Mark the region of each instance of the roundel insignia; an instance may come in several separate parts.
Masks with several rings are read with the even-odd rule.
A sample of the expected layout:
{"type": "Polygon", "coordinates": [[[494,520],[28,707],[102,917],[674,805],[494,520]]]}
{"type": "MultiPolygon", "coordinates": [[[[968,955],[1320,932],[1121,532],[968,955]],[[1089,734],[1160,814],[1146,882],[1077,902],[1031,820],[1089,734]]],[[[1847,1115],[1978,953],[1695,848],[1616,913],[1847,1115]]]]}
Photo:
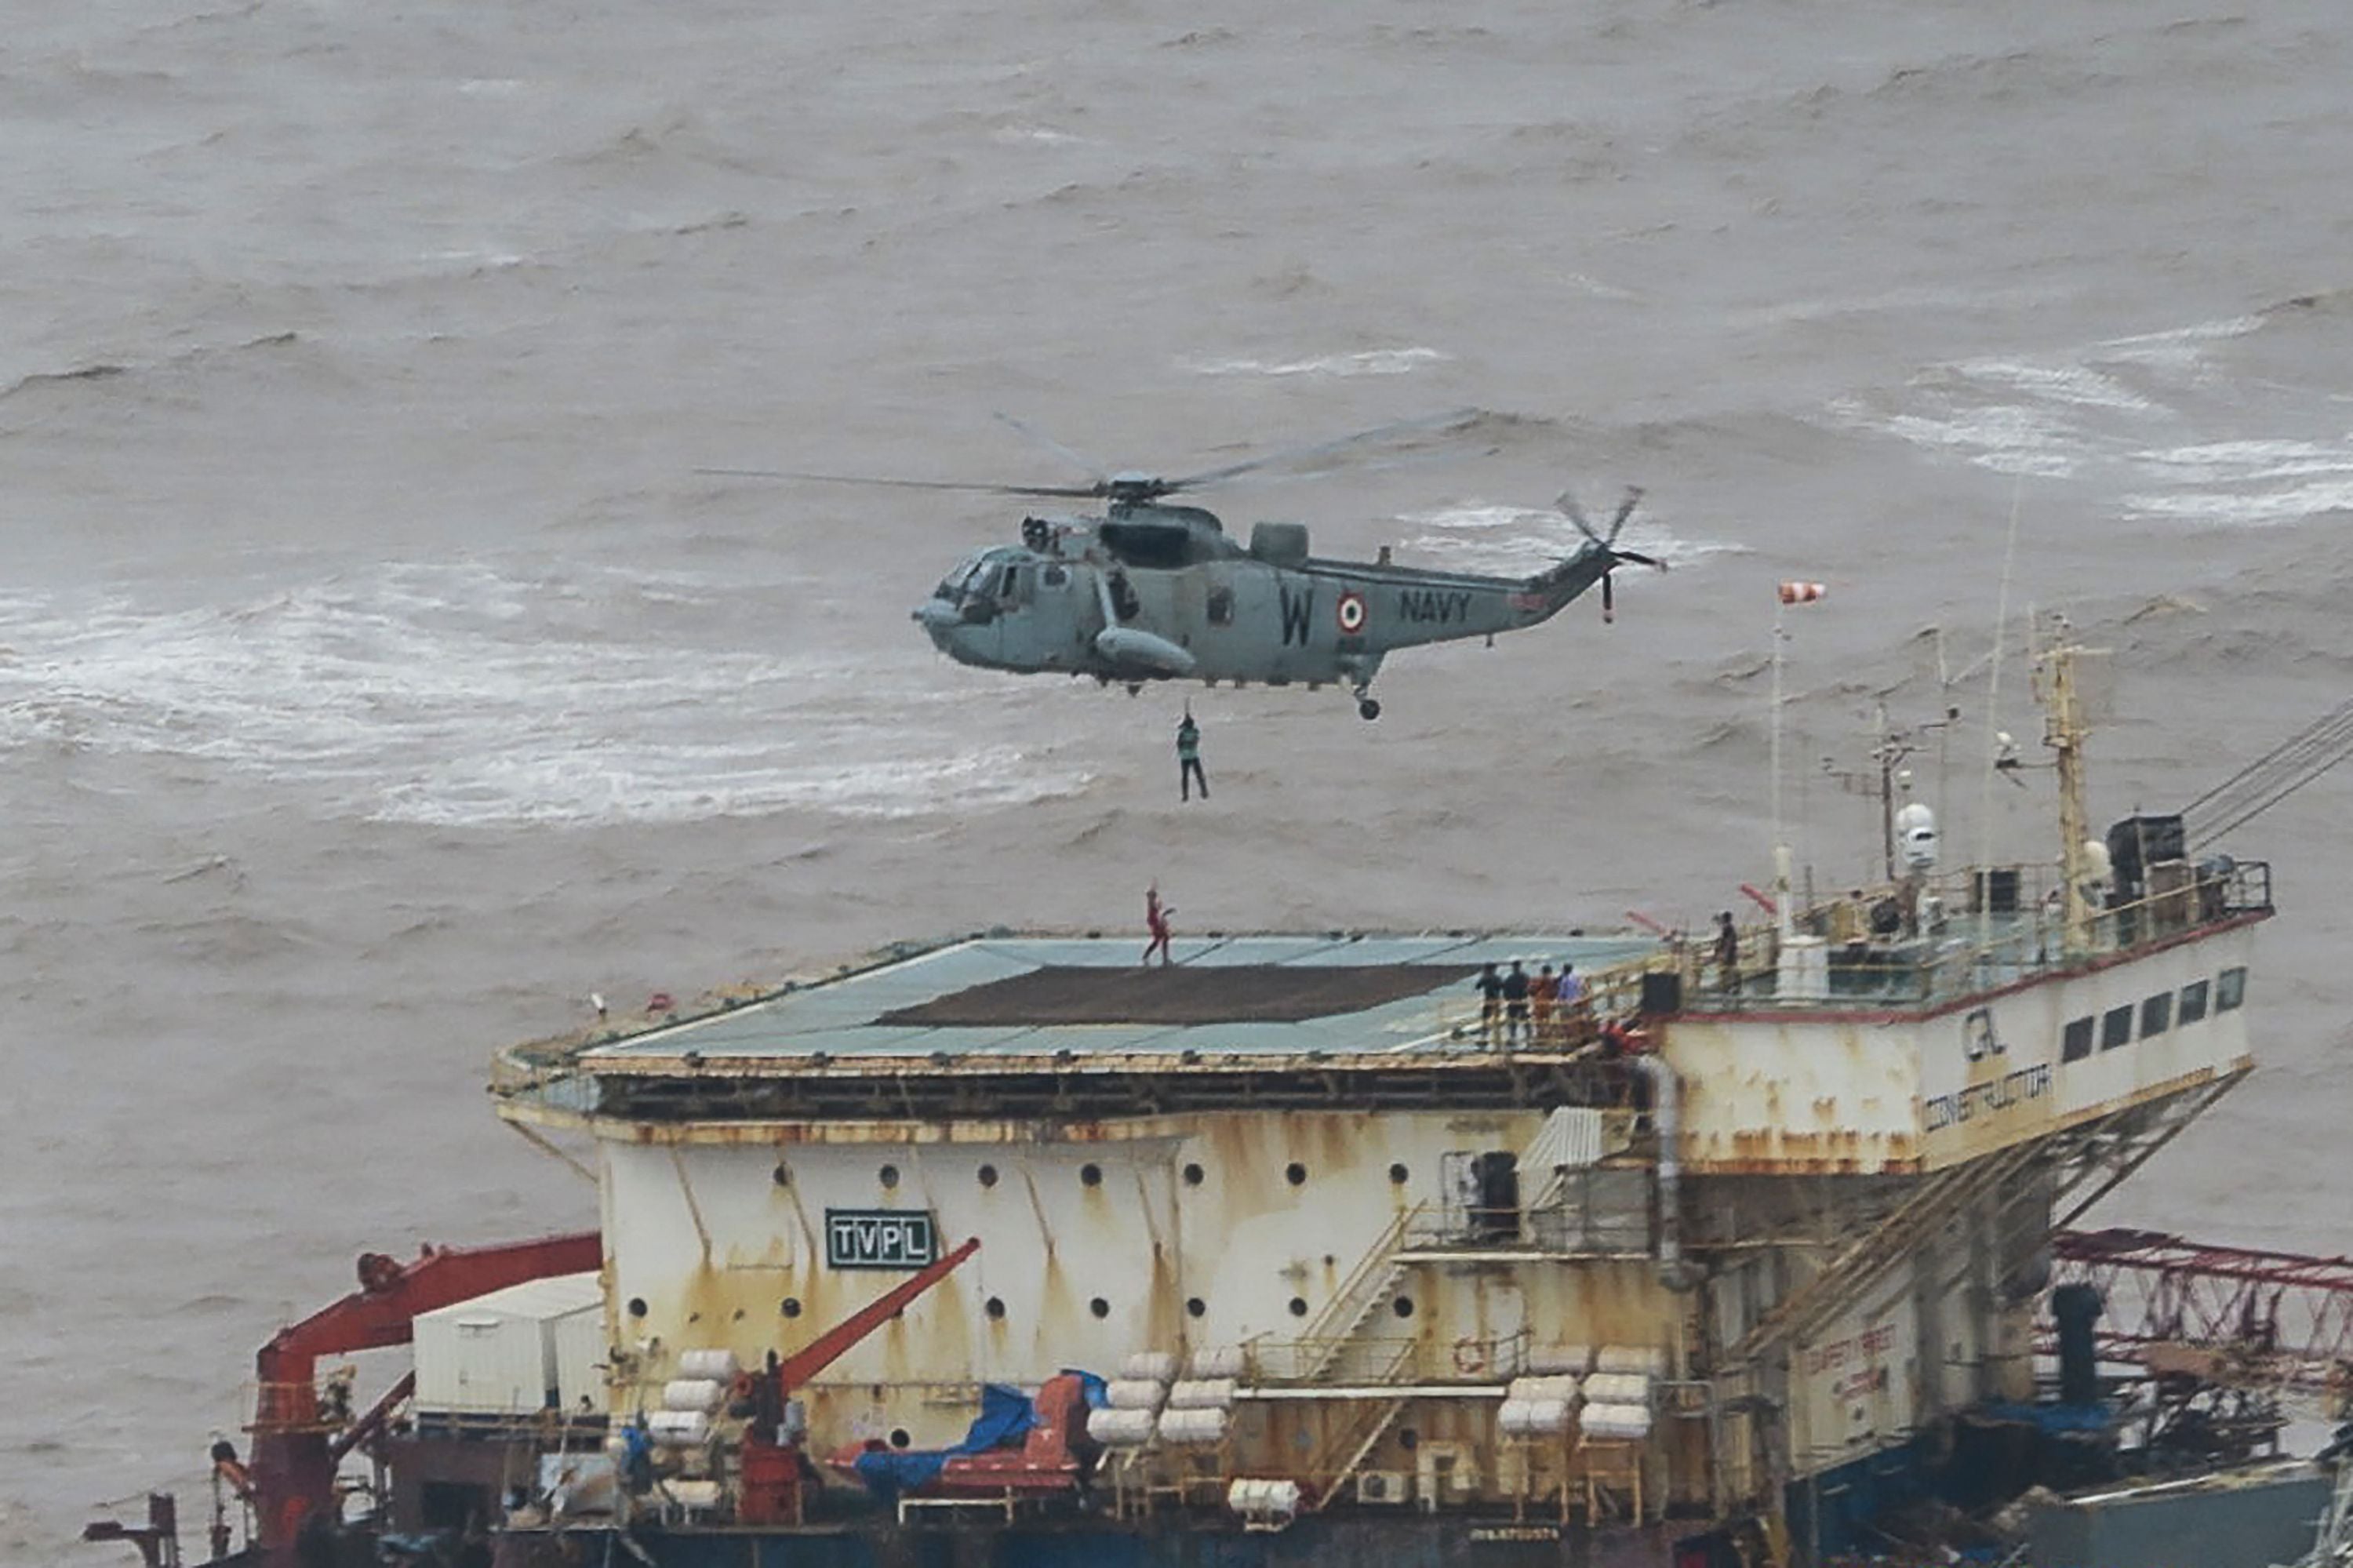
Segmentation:
{"type": "Polygon", "coordinates": [[[1337,599],[1336,613],[1338,626],[1344,634],[1353,635],[1362,631],[1367,620],[1367,609],[1364,598],[1360,593],[1350,591],[1342,593],[1337,599]]]}

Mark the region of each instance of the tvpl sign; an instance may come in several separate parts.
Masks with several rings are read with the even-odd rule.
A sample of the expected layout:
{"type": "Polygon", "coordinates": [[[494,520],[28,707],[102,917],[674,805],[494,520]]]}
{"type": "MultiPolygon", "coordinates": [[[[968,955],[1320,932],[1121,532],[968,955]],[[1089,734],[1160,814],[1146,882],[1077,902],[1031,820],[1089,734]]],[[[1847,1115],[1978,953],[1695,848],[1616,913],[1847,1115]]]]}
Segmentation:
{"type": "Polygon", "coordinates": [[[825,1212],[827,1264],[836,1269],[917,1270],[937,1260],[939,1252],[936,1226],[930,1213],[895,1210],[828,1210],[825,1212]]]}

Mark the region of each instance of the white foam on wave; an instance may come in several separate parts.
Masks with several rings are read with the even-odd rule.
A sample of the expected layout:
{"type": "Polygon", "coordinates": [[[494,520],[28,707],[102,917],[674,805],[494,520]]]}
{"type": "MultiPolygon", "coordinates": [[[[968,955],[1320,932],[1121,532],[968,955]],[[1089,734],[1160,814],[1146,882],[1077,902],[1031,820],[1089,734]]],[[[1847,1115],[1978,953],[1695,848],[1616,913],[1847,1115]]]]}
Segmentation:
{"type": "Polygon", "coordinates": [[[2321,513],[2353,509],[2353,435],[2331,441],[2294,439],[2250,439],[2200,442],[2135,452],[2130,466],[2142,477],[2167,488],[2125,494],[2120,505],[2130,517],[2223,526],[2267,527],[2295,523],[2321,513]]]}
{"type": "Polygon", "coordinates": [[[1044,125],[1025,125],[1002,126],[992,132],[992,139],[1001,143],[1036,145],[1061,145],[1086,143],[1089,139],[1077,134],[1044,125]]]}
{"type": "Polygon", "coordinates": [[[644,573],[597,583],[592,605],[485,567],[392,567],[364,579],[315,581],[230,609],[161,609],[120,597],[76,605],[20,596],[0,602],[0,750],[60,747],[182,758],[213,768],[295,784],[339,814],[449,825],[662,821],[805,809],[862,817],[908,817],[1078,792],[1094,775],[1003,743],[970,744],[927,650],[913,646],[879,657],[787,656],[673,631],[681,598],[719,615],[733,587],[670,574],[652,609],[630,600],[644,573]]]}
{"type": "Polygon", "coordinates": [[[1343,376],[1405,375],[1426,365],[1447,361],[1452,356],[1430,347],[1413,346],[1318,356],[1291,361],[1272,361],[1251,358],[1215,360],[1179,360],[1180,367],[1197,374],[1219,376],[1261,375],[1271,376],[1343,376]]]}
{"type": "Polygon", "coordinates": [[[509,270],[523,265],[529,258],[521,253],[499,250],[469,249],[442,250],[425,253],[418,259],[427,266],[437,268],[459,268],[470,272],[509,270]]]}
{"type": "Polygon", "coordinates": [[[2137,461],[2155,476],[2168,481],[2210,483],[2244,483],[2321,474],[2353,472],[2353,444],[2330,445],[2306,440],[2245,440],[2196,444],[2140,453],[2137,461]]]}
{"type": "Polygon", "coordinates": [[[1966,380],[1981,386],[2012,389],[2037,400],[2075,407],[2147,414],[2157,406],[2111,376],[2084,364],[2053,365],[1991,359],[1964,362],[1955,368],[1966,380]]]}
{"type": "Polygon", "coordinates": [[[2253,334],[2263,324],[2262,316],[2244,315],[2196,323],[2180,328],[2105,340],[2096,345],[2091,356],[2094,363],[2137,365],[2169,370],[2202,371],[2208,362],[2208,344],[2253,334]]]}
{"type": "Polygon", "coordinates": [[[2298,522],[2326,512],[2353,512],[2353,473],[2343,478],[2250,493],[2223,491],[2132,494],[2124,498],[2126,508],[2142,517],[2241,526],[2273,526],[2298,522]]]}
{"type": "Polygon", "coordinates": [[[1957,408],[1933,414],[1898,414],[1876,420],[1858,414],[1855,422],[1921,446],[1941,448],[1969,461],[2000,472],[2042,477],[2065,477],[2073,473],[2091,450],[2090,444],[2071,423],[2045,410],[2010,406],[1957,408]]]}

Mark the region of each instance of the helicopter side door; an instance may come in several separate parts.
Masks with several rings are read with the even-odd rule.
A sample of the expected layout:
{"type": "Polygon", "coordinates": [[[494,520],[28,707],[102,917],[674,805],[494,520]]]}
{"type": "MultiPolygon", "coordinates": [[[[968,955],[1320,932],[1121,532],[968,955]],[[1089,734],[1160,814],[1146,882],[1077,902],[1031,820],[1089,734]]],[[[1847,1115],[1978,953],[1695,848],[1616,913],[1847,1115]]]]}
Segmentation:
{"type": "Polygon", "coordinates": [[[1023,563],[1018,569],[1016,605],[1007,622],[1007,654],[1029,670],[1077,671],[1084,665],[1091,651],[1092,620],[1101,619],[1092,603],[1092,589],[1084,577],[1065,560],[1047,559],[1023,563]]]}

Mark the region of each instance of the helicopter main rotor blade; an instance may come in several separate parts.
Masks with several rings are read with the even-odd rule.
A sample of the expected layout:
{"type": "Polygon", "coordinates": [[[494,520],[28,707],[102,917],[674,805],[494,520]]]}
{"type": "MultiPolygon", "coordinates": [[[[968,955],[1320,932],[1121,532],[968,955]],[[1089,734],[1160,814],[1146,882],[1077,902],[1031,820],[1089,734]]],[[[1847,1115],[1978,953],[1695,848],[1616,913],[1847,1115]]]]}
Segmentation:
{"type": "Polygon", "coordinates": [[[1613,543],[1637,505],[1643,493],[1640,487],[1630,486],[1625,497],[1614,516],[1607,539],[1613,543]]]}
{"type": "Polygon", "coordinates": [[[1293,449],[1156,483],[1161,493],[1217,483],[1268,467],[1311,461],[1337,454],[1347,450],[1408,435],[1458,430],[1468,427],[1480,417],[1480,410],[1466,407],[1440,414],[1389,423],[1338,439],[1293,449]]]}
{"type": "Polygon", "coordinates": [[[1606,551],[1611,547],[1594,528],[1572,492],[1565,491],[1556,499],[1556,507],[1566,515],[1584,536],[1594,546],[1606,551]]]}
{"type": "Polygon", "coordinates": [[[808,471],[713,467],[700,467],[694,471],[702,474],[913,489],[1037,497],[1087,499],[1100,495],[1100,487],[1030,486],[822,473],[808,471]]]}
{"type": "Polygon", "coordinates": [[[1108,486],[1112,475],[1103,467],[1055,440],[1024,420],[1002,411],[996,411],[994,417],[1035,444],[1088,474],[1100,488],[1108,486]]]}

